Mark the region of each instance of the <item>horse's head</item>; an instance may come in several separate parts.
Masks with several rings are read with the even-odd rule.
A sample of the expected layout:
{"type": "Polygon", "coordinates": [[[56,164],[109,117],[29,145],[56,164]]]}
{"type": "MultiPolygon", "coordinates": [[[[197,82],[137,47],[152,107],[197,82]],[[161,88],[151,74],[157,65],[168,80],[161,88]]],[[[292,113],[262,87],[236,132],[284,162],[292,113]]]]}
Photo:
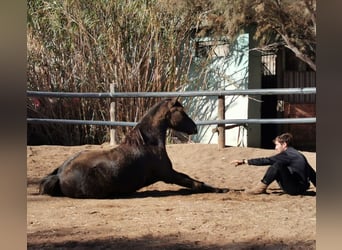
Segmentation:
{"type": "Polygon", "coordinates": [[[175,130],[189,134],[195,134],[197,133],[197,129],[196,125],[192,119],[185,113],[184,108],[180,102],[178,101],[178,97],[173,99],[169,100],[168,104],[169,110],[167,117],[168,119],[168,123],[169,127],[175,130]]]}

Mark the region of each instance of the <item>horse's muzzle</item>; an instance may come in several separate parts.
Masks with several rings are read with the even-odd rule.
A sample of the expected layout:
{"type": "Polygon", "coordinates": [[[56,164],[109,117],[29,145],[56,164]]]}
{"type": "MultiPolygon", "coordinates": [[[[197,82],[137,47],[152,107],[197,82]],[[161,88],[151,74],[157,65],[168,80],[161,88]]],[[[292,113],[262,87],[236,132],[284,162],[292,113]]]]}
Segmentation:
{"type": "Polygon", "coordinates": [[[189,135],[192,134],[197,134],[198,132],[197,127],[196,125],[190,133],[188,133],[189,135]]]}

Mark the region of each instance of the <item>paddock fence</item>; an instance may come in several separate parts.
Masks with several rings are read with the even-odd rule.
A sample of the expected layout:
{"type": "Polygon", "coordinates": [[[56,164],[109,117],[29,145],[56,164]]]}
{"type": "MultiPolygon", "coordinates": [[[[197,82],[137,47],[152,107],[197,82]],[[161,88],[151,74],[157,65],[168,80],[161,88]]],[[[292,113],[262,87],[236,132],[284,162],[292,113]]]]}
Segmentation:
{"type": "MultiPolygon", "coordinates": [[[[218,139],[218,144],[219,148],[223,148],[225,145],[225,134],[226,124],[242,125],[253,124],[299,124],[316,123],[316,117],[296,118],[271,118],[249,119],[225,119],[225,96],[242,95],[242,96],[261,95],[301,95],[316,94],[316,87],[296,88],[280,88],[258,89],[232,90],[202,91],[167,92],[113,92],[111,86],[111,91],[98,93],[99,92],[78,93],[74,92],[56,92],[34,91],[27,91],[27,97],[39,97],[62,98],[143,98],[147,98],[160,97],[158,98],[185,97],[214,96],[218,96],[218,109],[217,120],[213,120],[195,121],[196,125],[200,126],[207,125],[217,125],[218,139]]],[[[115,121],[113,111],[112,113],[113,107],[111,107],[111,121],[87,120],[53,119],[37,118],[27,117],[27,123],[36,124],[44,124],[53,123],[90,125],[109,126],[113,127],[118,126],[134,126],[138,123],[136,122],[115,121]]],[[[111,129],[111,145],[114,141],[114,130],[111,129]]]]}

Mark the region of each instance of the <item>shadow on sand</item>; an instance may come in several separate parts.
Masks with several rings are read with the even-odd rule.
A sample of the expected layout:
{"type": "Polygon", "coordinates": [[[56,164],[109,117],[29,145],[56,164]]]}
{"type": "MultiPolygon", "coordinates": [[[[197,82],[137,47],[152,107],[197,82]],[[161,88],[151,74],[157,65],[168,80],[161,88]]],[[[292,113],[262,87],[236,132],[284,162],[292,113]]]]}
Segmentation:
{"type": "MultiPolygon", "coordinates": [[[[40,232],[28,235],[28,242],[27,249],[35,250],[42,249],[86,249],[116,249],[125,250],[132,249],[157,250],[192,249],[205,250],[212,249],[243,249],[247,250],[249,249],[253,250],[260,249],[315,249],[315,242],[314,240],[295,242],[278,241],[272,242],[262,242],[261,240],[246,242],[237,242],[226,244],[220,244],[220,241],[215,244],[209,244],[199,241],[194,241],[182,240],[180,235],[169,235],[162,237],[155,237],[151,235],[146,235],[140,238],[133,238],[119,237],[121,238],[110,237],[102,239],[77,241],[67,241],[56,243],[48,241],[49,237],[44,237],[44,235],[52,235],[48,232],[40,232]],[[33,241],[35,237],[40,239],[44,238],[47,239],[44,243],[29,243],[33,241]]],[[[54,231],[54,234],[63,235],[62,231],[58,232],[54,231]]],[[[71,232],[64,232],[67,234],[71,232]]]]}

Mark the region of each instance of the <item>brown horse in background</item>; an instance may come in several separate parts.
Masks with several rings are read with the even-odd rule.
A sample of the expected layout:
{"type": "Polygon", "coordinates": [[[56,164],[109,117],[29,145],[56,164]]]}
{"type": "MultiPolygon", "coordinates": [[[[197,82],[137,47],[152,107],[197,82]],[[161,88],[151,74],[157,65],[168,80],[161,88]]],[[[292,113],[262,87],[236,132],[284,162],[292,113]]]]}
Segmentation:
{"type": "Polygon", "coordinates": [[[202,182],[193,179],[187,175],[176,171],[172,168],[172,164],[167,154],[165,144],[167,128],[169,128],[189,134],[194,134],[198,132],[195,123],[188,116],[185,112],[182,105],[175,99],[167,99],[158,103],[153,107],[149,111],[126,137],[122,143],[113,149],[98,151],[85,150],[80,152],[66,160],[63,164],[41,180],[39,193],[54,196],[65,196],[77,198],[110,198],[133,193],[139,189],[159,181],[172,184],[176,184],[190,189],[196,192],[227,192],[229,189],[222,189],[209,186],[202,182]]]}

